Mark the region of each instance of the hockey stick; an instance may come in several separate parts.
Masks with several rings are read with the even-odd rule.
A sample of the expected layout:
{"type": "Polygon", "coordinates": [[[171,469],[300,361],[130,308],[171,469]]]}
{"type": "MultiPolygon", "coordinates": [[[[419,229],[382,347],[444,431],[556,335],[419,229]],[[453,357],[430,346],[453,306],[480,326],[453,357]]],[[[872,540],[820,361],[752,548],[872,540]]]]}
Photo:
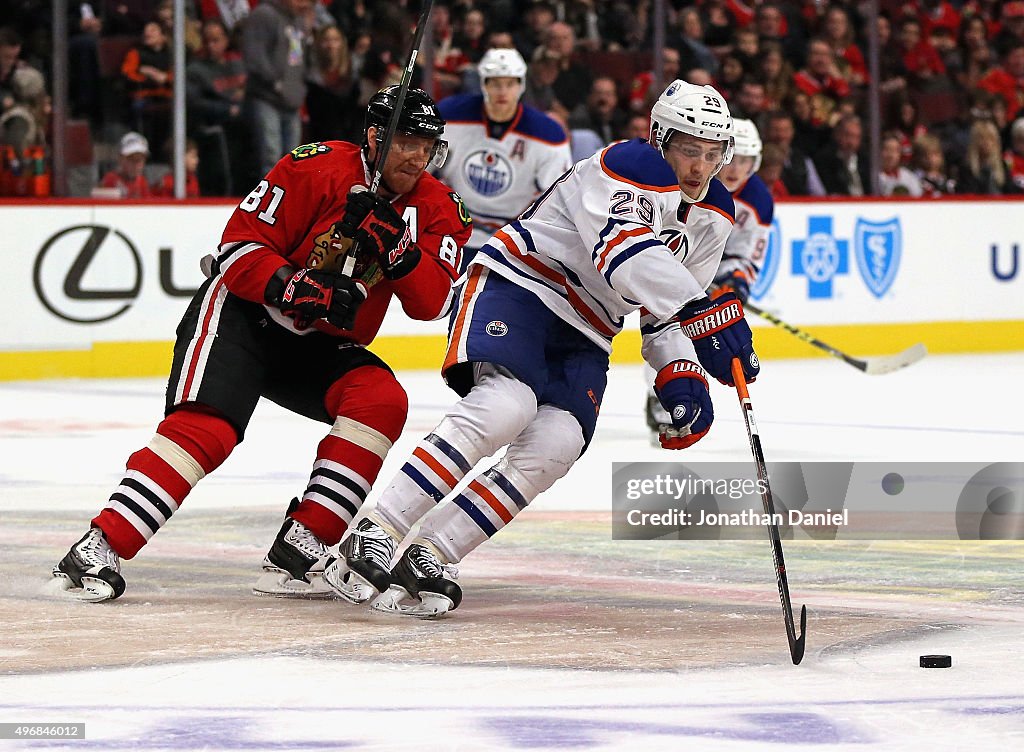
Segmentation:
{"type": "Polygon", "coordinates": [[[860,358],[853,357],[817,339],[808,333],[782,320],[749,301],[743,304],[745,309],[754,313],[771,323],[787,331],[806,343],[844,361],[861,371],[871,375],[885,374],[911,365],[923,359],[927,354],[925,346],[919,343],[899,353],[883,356],[860,358]]]}
{"type": "MultiPolygon", "coordinates": [[[[400,82],[393,110],[389,119],[384,140],[378,151],[373,174],[368,190],[374,194],[378,192],[386,159],[389,153],[407,93],[410,87],[415,64],[432,8],[433,0],[422,0],[421,11],[415,30],[411,49],[400,82]]],[[[343,263],[342,274],[351,277],[356,264],[356,248],[354,247],[343,263]]]]}
{"type": "Polygon", "coordinates": [[[792,660],[795,666],[801,662],[805,650],[806,606],[801,607],[799,637],[796,632],[780,535],[778,525],[774,522],[776,513],[765,462],[758,431],[741,364],[738,358],[732,360],[732,373],[741,407],[743,411],[748,437],[761,487],[761,496],[765,513],[768,518],[768,528],[779,593],[782,605],[787,635],[792,660]]]}

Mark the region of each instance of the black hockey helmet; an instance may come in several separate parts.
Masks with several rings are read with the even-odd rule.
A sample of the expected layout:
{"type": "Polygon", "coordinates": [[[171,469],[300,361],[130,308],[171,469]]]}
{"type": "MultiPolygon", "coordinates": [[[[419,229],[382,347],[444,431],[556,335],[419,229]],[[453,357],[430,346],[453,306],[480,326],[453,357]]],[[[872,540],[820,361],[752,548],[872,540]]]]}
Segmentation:
{"type": "MultiPolygon", "coordinates": [[[[410,88],[407,92],[397,126],[397,131],[405,134],[438,139],[443,133],[446,122],[438,113],[436,103],[424,90],[417,88],[410,88]]],[[[366,114],[364,130],[372,126],[385,131],[393,112],[400,85],[392,85],[379,90],[369,101],[366,114]]]]}
{"type": "MultiPolygon", "coordinates": [[[[436,103],[424,90],[417,88],[410,88],[406,94],[397,125],[397,132],[436,140],[427,166],[437,169],[444,165],[448,151],[448,143],[439,137],[443,134],[446,122],[437,111],[436,103]]],[[[399,85],[390,85],[380,90],[372,96],[368,103],[364,129],[364,150],[368,145],[368,130],[372,126],[377,129],[377,147],[382,145],[388,124],[397,100],[399,85]]]]}

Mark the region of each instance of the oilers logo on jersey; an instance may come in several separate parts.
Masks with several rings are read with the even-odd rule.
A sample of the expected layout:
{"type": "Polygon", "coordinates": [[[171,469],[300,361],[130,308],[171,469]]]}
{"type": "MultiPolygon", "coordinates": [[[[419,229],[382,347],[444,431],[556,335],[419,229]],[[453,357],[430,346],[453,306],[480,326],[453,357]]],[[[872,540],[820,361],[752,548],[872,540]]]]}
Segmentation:
{"type": "Polygon", "coordinates": [[[508,332],[508,325],[499,320],[493,320],[487,324],[486,329],[487,333],[491,336],[498,337],[504,337],[508,332]]]}
{"type": "Polygon", "coordinates": [[[659,237],[662,241],[672,252],[674,257],[681,262],[686,259],[689,249],[689,243],[688,238],[682,229],[666,227],[659,233],[659,237]]]}
{"type": "Polygon", "coordinates": [[[506,192],[513,183],[514,174],[511,162],[502,155],[495,151],[485,149],[474,152],[467,157],[463,165],[466,179],[479,195],[491,198],[498,196],[506,192]]]}

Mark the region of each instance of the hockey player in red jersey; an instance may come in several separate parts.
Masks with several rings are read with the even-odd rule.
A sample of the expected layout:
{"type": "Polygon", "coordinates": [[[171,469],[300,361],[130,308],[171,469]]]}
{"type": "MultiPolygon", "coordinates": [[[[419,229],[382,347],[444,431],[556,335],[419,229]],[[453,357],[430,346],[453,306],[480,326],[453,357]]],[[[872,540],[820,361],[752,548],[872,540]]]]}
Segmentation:
{"type": "Polygon", "coordinates": [[[283,157],[232,213],[216,252],[203,261],[208,278],[192,300],[178,328],[163,418],[149,444],[129,457],[125,476],[87,532],[52,571],[64,589],[82,600],[101,601],[118,597],[125,590],[119,560],[132,558],[169,519],[198,481],[218,467],[241,440],[259,398],[265,397],[294,412],[332,426],[319,445],[306,492],[294,500],[268,554],[254,592],[274,596],[330,597],[322,575],[328,547],[339,541],[359,509],[407,418],[407,396],[388,366],[368,349],[394,295],[411,318],[428,321],[448,311],[461,248],[471,234],[471,223],[458,195],[424,170],[444,160],[443,121],[429,95],[415,88],[407,93],[376,197],[367,191],[399,87],[387,87],[369,100],[363,146],[337,141],[302,145],[283,157]],[[342,275],[346,256],[355,254],[355,272],[342,275]]]}

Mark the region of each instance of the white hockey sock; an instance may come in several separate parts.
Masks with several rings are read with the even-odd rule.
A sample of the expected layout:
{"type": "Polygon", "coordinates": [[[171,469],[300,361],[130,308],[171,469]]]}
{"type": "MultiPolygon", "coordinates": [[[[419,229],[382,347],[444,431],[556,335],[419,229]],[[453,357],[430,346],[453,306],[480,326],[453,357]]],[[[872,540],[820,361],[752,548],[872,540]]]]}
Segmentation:
{"type": "Polygon", "coordinates": [[[454,488],[479,460],[492,454],[515,438],[537,413],[536,398],[528,385],[489,364],[478,364],[476,384],[467,396],[454,405],[439,425],[418,444],[412,455],[383,493],[372,517],[395,537],[403,538],[415,524],[454,488]]]}
{"type": "Polygon", "coordinates": [[[424,521],[419,537],[433,545],[448,563],[455,563],[505,526],[537,496],[566,474],[579,456],[584,444],[584,438],[579,424],[569,412],[550,405],[544,405],[538,410],[535,418],[510,446],[505,456],[490,469],[477,477],[451,503],[442,507],[424,521]]]}

